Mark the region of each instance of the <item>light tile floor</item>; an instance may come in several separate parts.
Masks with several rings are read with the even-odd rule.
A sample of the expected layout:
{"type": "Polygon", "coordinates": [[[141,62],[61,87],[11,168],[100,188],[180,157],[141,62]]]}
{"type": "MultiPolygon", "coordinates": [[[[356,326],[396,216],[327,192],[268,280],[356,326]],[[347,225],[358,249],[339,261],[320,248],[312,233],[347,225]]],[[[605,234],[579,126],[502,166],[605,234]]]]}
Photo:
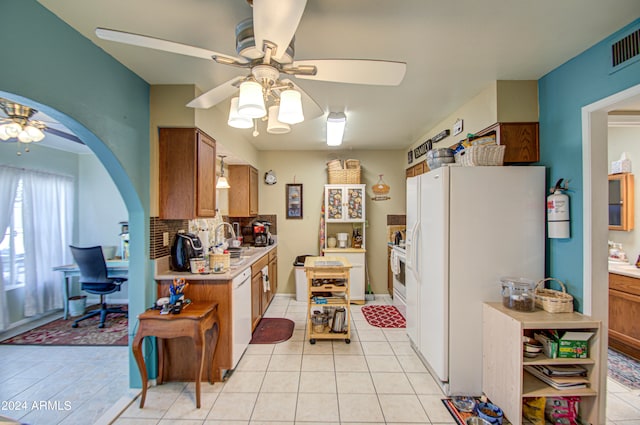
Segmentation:
{"type": "MultiPolygon", "coordinates": [[[[195,386],[191,383],[170,383],[148,389],[146,408],[139,409],[137,399],[112,422],[118,425],[142,424],[147,425],[179,424],[184,425],[278,425],[379,424],[451,424],[455,423],[440,401],[442,393],[411,348],[403,330],[374,328],[367,323],[358,306],[352,306],[352,344],[341,341],[318,341],[314,346],[305,341],[306,305],[286,296],[277,296],[267,312],[267,316],[289,318],[297,323],[293,337],[287,342],[271,345],[250,345],[234,373],[225,383],[203,384],[202,409],[195,409],[195,386]]],[[[127,372],[128,356],[124,347],[50,347],[2,346],[0,350],[0,401],[71,401],[71,408],[34,410],[19,412],[0,411],[0,416],[9,416],[31,424],[93,424],[100,420],[108,424],[114,409],[110,407],[127,395],[127,372]]],[[[640,425],[640,390],[632,390],[608,379],[607,410],[608,425],[640,425]]],[[[374,303],[387,303],[389,298],[379,298],[374,303]]]]}

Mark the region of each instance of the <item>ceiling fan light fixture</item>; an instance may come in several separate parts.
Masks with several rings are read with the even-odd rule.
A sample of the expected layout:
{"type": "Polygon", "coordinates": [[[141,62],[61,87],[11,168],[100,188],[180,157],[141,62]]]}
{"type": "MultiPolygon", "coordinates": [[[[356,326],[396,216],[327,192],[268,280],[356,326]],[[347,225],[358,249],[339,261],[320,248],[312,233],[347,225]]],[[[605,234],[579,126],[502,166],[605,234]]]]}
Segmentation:
{"type": "Polygon", "coordinates": [[[304,117],[302,108],[301,95],[299,91],[292,89],[286,89],[280,95],[280,107],[278,117],[278,121],[288,124],[296,124],[304,121],[304,117]]]}
{"type": "Polygon", "coordinates": [[[280,107],[279,105],[273,105],[269,107],[268,119],[267,132],[270,134],[285,134],[290,132],[291,128],[289,124],[279,121],[278,118],[280,107]]]}
{"type": "Polygon", "coordinates": [[[228,120],[228,125],[232,127],[241,129],[245,129],[253,127],[253,120],[247,117],[241,116],[238,111],[238,104],[239,98],[235,97],[231,99],[231,103],[228,120]]]}
{"type": "Polygon", "coordinates": [[[346,124],[346,115],[342,112],[335,113],[329,113],[327,120],[327,146],[338,146],[342,144],[344,132],[346,124]]]}
{"type": "Polygon", "coordinates": [[[240,91],[238,103],[238,113],[242,116],[250,118],[260,118],[266,116],[266,111],[262,88],[260,84],[254,81],[245,81],[240,86],[240,91]]]}
{"type": "Polygon", "coordinates": [[[45,135],[44,134],[40,129],[35,126],[31,125],[27,125],[24,129],[24,130],[34,142],[38,142],[44,139],[45,135]]]}
{"type": "Polygon", "coordinates": [[[9,138],[16,138],[22,129],[21,125],[15,122],[12,122],[4,125],[6,134],[10,137],[9,138]]]}

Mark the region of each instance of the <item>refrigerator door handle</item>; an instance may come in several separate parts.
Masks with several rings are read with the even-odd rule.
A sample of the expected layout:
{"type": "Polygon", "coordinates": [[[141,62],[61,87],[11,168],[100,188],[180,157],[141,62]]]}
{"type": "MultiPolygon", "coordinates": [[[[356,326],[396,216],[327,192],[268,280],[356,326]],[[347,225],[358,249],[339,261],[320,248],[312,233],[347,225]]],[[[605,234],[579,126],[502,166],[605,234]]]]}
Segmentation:
{"type": "Polygon", "coordinates": [[[412,269],[416,280],[420,285],[420,275],[421,277],[420,263],[419,259],[420,259],[419,251],[420,243],[420,239],[421,235],[419,222],[418,224],[414,235],[413,244],[413,267],[412,269]]]}

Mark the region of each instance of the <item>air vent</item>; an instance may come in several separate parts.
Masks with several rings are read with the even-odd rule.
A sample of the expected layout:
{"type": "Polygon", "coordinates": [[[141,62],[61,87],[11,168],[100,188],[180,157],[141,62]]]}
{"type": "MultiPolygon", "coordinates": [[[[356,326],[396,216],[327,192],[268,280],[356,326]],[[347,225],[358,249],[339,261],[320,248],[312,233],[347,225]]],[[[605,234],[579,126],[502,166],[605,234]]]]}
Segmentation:
{"type": "Polygon", "coordinates": [[[635,58],[638,59],[640,55],[640,29],[633,32],[616,42],[612,44],[611,48],[612,60],[611,64],[614,71],[618,69],[618,68],[628,64],[628,61],[635,58]]]}

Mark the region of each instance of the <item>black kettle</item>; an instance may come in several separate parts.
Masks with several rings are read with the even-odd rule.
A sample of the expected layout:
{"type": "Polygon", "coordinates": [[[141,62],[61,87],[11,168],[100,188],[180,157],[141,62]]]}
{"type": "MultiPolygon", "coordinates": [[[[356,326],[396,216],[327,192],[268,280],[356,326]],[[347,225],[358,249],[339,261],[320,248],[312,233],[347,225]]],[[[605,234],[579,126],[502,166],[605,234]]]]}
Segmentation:
{"type": "Polygon", "coordinates": [[[201,241],[197,235],[190,233],[177,233],[174,240],[171,250],[170,265],[171,270],[178,271],[190,271],[190,259],[204,256],[203,255],[203,247],[201,241]]]}

